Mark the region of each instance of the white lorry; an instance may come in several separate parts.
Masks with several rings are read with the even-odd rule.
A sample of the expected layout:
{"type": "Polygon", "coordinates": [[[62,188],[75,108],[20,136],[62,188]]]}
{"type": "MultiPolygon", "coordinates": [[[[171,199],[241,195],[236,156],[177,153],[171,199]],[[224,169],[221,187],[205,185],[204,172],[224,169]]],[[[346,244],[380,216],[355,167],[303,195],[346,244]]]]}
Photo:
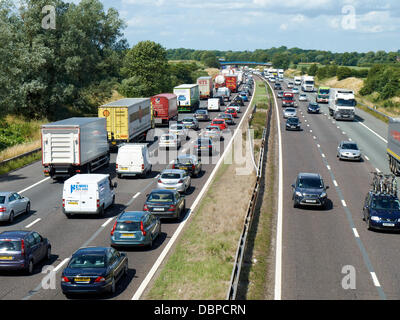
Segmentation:
{"type": "Polygon", "coordinates": [[[76,174],[64,182],[62,200],[62,209],[64,214],[69,218],[74,214],[96,214],[100,216],[103,216],[107,208],[115,203],[115,188],[117,187],[117,183],[113,184],[109,175],[110,174],[76,174]]]}
{"type": "Polygon", "coordinates": [[[314,92],[314,86],[315,82],[314,81],[314,77],[312,76],[302,76],[301,81],[301,90],[304,92],[314,92]]]}
{"type": "Polygon", "coordinates": [[[110,153],[107,138],[106,119],[102,118],[71,118],[43,125],[41,127],[42,161],[44,169],[44,174],[55,179],[60,178],[70,177],[78,173],[90,173],[103,166],[108,166],[110,161],[110,153]]]}
{"type": "Polygon", "coordinates": [[[357,103],[355,97],[353,90],[339,89],[335,89],[334,96],[334,100],[329,106],[329,114],[336,120],[354,120],[355,116],[355,107],[357,103]]]}

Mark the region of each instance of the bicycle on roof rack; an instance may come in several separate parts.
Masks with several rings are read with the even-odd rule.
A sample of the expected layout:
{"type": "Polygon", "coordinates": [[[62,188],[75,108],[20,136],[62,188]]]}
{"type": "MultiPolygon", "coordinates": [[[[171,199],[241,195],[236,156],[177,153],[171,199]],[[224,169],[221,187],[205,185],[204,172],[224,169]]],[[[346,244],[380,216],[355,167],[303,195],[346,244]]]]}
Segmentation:
{"type": "Polygon", "coordinates": [[[372,190],[376,193],[388,194],[392,195],[397,196],[398,187],[397,186],[396,176],[393,174],[384,174],[380,172],[371,172],[373,175],[373,180],[371,184],[372,188],[372,190]]]}

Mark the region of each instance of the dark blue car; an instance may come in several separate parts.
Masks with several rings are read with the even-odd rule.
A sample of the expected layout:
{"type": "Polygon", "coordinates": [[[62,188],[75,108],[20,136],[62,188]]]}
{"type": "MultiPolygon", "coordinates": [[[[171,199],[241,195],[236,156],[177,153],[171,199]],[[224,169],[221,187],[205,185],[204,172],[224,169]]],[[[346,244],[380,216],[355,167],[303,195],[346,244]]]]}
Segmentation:
{"type": "Polygon", "coordinates": [[[296,208],[300,206],[318,206],[326,209],[327,201],[327,195],[326,191],[329,187],[324,185],[323,179],[319,174],[313,173],[300,173],[297,178],[295,184],[292,185],[293,191],[293,206],[296,208]]]}
{"type": "Polygon", "coordinates": [[[0,270],[24,270],[27,274],[32,274],[34,269],[34,265],[45,259],[50,259],[51,255],[51,246],[47,238],[43,237],[34,231],[27,231],[23,230],[21,231],[5,231],[0,234],[0,270]]]}
{"type": "Polygon", "coordinates": [[[63,294],[68,295],[76,293],[101,293],[106,292],[115,293],[116,289],[116,284],[128,271],[128,259],[125,253],[119,252],[113,248],[109,247],[90,247],[77,250],[72,256],[67,267],[63,270],[61,280],[61,286],[63,294]]]}
{"type": "Polygon", "coordinates": [[[317,114],[320,112],[320,106],[316,103],[312,102],[310,103],[309,104],[307,110],[308,113],[312,113],[317,114]]]}
{"type": "Polygon", "coordinates": [[[393,230],[400,231],[400,204],[399,200],[396,196],[385,194],[376,194],[372,192],[369,192],[365,200],[363,211],[363,220],[366,221],[369,230],[374,229],[389,230],[393,230]]]}

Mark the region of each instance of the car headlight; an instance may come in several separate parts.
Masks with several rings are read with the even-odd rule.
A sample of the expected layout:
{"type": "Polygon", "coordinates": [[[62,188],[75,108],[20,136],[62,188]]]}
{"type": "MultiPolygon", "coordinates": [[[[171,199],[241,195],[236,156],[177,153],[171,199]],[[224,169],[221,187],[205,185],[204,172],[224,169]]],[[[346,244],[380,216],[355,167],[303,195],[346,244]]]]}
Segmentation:
{"type": "Polygon", "coordinates": [[[320,195],[321,198],[323,198],[327,196],[326,192],[322,192],[320,195]]]}
{"type": "Polygon", "coordinates": [[[296,196],[302,197],[303,196],[301,192],[297,191],[296,190],[296,194],[295,192],[296,196]]]}
{"type": "Polygon", "coordinates": [[[371,216],[371,218],[369,218],[373,221],[379,222],[381,219],[380,217],[376,216],[371,216]]]}

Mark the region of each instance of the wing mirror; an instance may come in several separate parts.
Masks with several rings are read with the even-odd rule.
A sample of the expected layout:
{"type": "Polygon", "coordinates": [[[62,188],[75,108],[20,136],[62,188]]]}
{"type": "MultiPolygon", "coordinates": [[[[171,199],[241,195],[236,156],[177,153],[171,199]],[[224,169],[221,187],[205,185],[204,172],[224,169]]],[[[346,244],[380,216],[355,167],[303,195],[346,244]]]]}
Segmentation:
{"type": "Polygon", "coordinates": [[[118,184],[119,183],[115,182],[114,181],[113,188],[117,188],[118,184]]]}
{"type": "Polygon", "coordinates": [[[290,186],[293,188],[295,188],[295,185],[293,184],[290,186]]]}
{"type": "Polygon", "coordinates": [[[328,186],[326,186],[325,189],[327,190],[331,187],[328,186]]]}

